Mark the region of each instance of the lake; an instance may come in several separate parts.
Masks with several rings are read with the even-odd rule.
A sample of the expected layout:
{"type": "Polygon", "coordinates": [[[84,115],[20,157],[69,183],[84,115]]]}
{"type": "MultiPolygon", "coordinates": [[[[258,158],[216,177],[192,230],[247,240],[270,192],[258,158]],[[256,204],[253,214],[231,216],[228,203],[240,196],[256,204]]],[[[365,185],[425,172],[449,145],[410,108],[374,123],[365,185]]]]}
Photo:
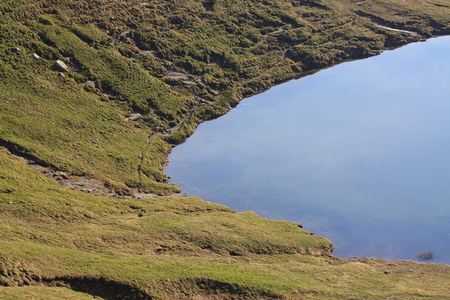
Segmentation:
{"type": "Polygon", "coordinates": [[[201,124],[193,135],[184,143],[174,148],[169,157],[170,162],[165,171],[172,181],[183,188],[183,193],[200,197],[204,200],[222,204],[238,211],[250,210],[268,219],[282,219],[302,223],[305,229],[330,239],[335,247],[334,255],[345,258],[362,256],[389,259],[405,259],[418,260],[417,255],[421,252],[431,251],[435,254],[433,262],[450,264],[450,37],[441,37],[413,44],[366,59],[343,63],[308,76],[276,86],[261,94],[245,99],[234,109],[223,117],[201,124]]]}

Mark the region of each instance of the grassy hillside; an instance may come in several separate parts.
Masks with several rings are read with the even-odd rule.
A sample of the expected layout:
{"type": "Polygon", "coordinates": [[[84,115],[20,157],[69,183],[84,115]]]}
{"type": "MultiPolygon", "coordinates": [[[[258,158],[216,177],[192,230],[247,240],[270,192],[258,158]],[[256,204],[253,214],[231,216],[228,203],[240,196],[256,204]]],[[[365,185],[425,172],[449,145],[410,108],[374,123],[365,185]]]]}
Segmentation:
{"type": "Polygon", "coordinates": [[[55,298],[84,299],[82,295],[66,288],[110,299],[150,299],[193,299],[195,294],[213,298],[293,298],[310,297],[328,299],[353,296],[359,298],[372,296],[382,298],[394,295],[444,297],[448,294],[448,283],[450,279],[450,266],[410,262],[389,262],[370,259],[347,261],[330,256],[333,246],[325,238],[313,236],[296,223],[266,220],[251,212],[235,213],[227,207],[184,196],[135,199],[115,199],[84,194],[61,185],[27,166],[23,160],[1,151],[0,156],[0,176],[2,183],[0,209],[2,213],[0,255],[0,283],[9,288],[0,288],[0,299],[30,299],[30,293],[39,299],[55,298]],[[35,286],[26,289],[20,286],[35,286]]]}
{"type": "Polygon", "coordinates": [[[163,183],[168,181],[162,169],[172,144],[177,144],[193,131],[200,122],[224,114],[243,97],[262,91],[275,84],[345,60],[375,55],[387,47],[394,47],[434,35],[450,33],[449,6],[447,0],[435,0],[407,2],[389,1],[304,1],[290,0],[266,1],[232,0],[202,1],[153,1],[149,2],[108,0],[91,1],[7,0],[0,5],[0,118],[0,143],[21,155],[33,159],[41,165],[72,175],[100,179],[110,190],[120,194],[133,194],[133,187],[168,195],[180,189],[163,183]],[[55,64],[58,59],[67,65],[66,71],[55,64]]]}
{"type": "Polygon", "coordinates": [[[131,1],[111,0],[82,1],[24,0],[3,0],[0,4],[0,231],[0,299],[92,299],[92,295],[110,299],[153,299],[309,298],[425,297],[444,298],[449,294],[449,266],[363,259],[351,261],[333,258],[331,243],[302,229],[300,224],[263,219],[250,212],[236,213],[226,207],[179,195],[180,188],[170,184],[162,170],[171,148],[185,139],[203,121],[225,114],[244,97],[263,91],[276,84],[346,60],[368,57],[389,48],[437,35],[450,34],[450,6],[447,0],[394,1],[304,0],[251,1],[247,0],[131,1]]]}

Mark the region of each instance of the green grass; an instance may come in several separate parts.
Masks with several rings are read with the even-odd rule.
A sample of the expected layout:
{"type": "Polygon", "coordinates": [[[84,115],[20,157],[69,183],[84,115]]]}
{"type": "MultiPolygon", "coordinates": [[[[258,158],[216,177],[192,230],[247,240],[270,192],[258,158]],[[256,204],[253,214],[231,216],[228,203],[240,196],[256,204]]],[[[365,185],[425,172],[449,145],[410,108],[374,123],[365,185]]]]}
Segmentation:
{"type": "Polygon", "coordinates": [[[92,299],[86,292],[105,298],[122,291],[144,299],[145,295],[161,299],[191,299],[197,297],[315,299],[356,298],[423,297],[445,298],[448,294],[449,266],[366,259],[350,261],[331,257],[332,244],[324,238],[311,235],[294,223],[264,219],[250,212],[236,213],[224,206],[206,202],[194,197],[174,196],[181,188],[169,184],[163,168],[171,148],[192,134],[200,122],[225,114],[244,97],[263,91],[274,85],[349,59],[365,58],[387,48],[398,47],[414,40],[410,35],[378,27],[374,22],[390,27],[417,32],[421,38],[450,33],[450,7],[447,0],[425,0],[402,2],[391,0],[369,1],[329,0],[301,2],[288,0],[266,1],[234,0],[200,1],[137,1],[99,0],[95,2],[7,0],[0,2],[0,144],[23,159],[0,150],[0,286],[0,299],[92,299]],[[86,191],[92,183],[97,183],[94,193],[83,193],[61,185],[54,179],[61,176],[61,170],[72,184],[82,180],[86,191]],[[69,72],[62,73],[54,66],[57,59],[69,64],[69,72]],[[126,119],[132,113],[139,113],[142,117],[133,121],[126,119]],[[167,76],[175,72],[184,74],[182,80],[167,76]],[[37,172],[23,158],[32,159],[37,172]],[[139,191],[142,199],[129,197],[139,191]]]}
{"type": "Polygon", "coordinates": [[[72,291],[71,289],[63,287],[46,287],[28,286],[26,287],[17,288],[9,287],[0,287],[0,298],[4,300],[53,300],[68,299],[77,300],[98,299],[102,299],[90,295],[79,292],[72,291]]]}
{"type": "Polygon", "coordinates": [[[281,0],[271,3],[260,1],[217,1],[212,5],[198,0],[174,4],[166,1],[157,1],[147,4],[136,1],[99,1],[94,5],[68,1],[38,5],[31,0],[7,1],[0,6],[0,79],[2,91],[0,95],[1,139],[4,144],[13,145],[19,153],[38,159],[40,163],[76,175],[88,176],[102,180],[119,194],[131,194],[133,188],[140,187],[156,193],[170,193],[179,189],[164,184],[167,180],[162,171],[171,143],[181,143],[202,121],[223,115],[243,97],[265,90],[271,86],[302,75],[307,71],[332,65],[346,59],[366,57],[375,51],[408,43],[408,36],[376,27],[369,18],[390,26],[419,32],[423,37],[449,33],[448,5],[443,0],[432,0],[403,4],[394,1],[372,2],[328,1],[301,3],[281,0]],[[149,137],[175,126],[193,110],[193,114],[173,136],[147,144],[149,137]],[[58,59],[69,62],[70,71],[62,78],[53,63],[58,59]],[[164,78],[170,72],[182,72],[190,78],[190,84],[164,78]],[[129,111],[139,113],[143,116],[137,121],[125,121],[129,111]],[[197,106],[195,97],[206,100],[209,104],[197,106]],[[42,59],[36,60],[30,56],[36,52],[42,59]],[[85,83],[89,80],[95,82],[95,89],[85,83]]]}
{"type": "MultiPolygon", "coordinates": [[[[443,265],[422,264],[411,262],[389,262],[378,260],[347,261],[331,257],[332,244],[324,238],[311,235],[296,223],[263,219],[251,212],[236,213],[224,206],[206,202],[194,197],[162,197],[113,199],[81,193],[60,185],[27,166],[24,161],[0,152],[0,212],[4,221],[0,224],[0,281],[6,286],[28,285],[38,283],[53,287],[57,281],[76,288],[74,281],[84,282],[84,292],[102,296],[99,286],[124,286],[135,291],[162,299],[198,294],[214,294],[256,298],[273,297],[297,298],[301,296],[328,299],[343,297],[386,297],[397,294],[444,297],[449,290],[445,284],[450,278],[450,267],[443,265]]],[[[71,300],[85,295],[42,287],[24,291],[24,295],[31,293],[53,297],[66,293],[71,300]]],[[[16,295],[22,287],[0,289],[0,295],[16,295]]]]}

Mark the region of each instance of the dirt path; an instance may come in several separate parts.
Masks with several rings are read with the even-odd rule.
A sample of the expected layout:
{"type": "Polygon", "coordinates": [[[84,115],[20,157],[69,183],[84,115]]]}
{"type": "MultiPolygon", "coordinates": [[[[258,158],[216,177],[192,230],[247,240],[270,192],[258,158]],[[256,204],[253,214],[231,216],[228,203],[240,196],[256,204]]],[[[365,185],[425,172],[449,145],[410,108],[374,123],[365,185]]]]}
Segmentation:
{"type": "Polygon", "coordinates": [[[397,32],[402,33],[404,33],[410,35],[412,37],[420,37],[420,35],[416,32],[399,29],[394,28],[382,25],[374,21],[372,21],[375,26],[380,28],[397,32]]]}
{"type": "Polygon", "coordinates": [[[148,148],[151,141],[154,137],[158,135],[157,133],[150,134],[145,145],[142,151],[142,152],[139,157],[139,161],[137,166],[136,169],[137,174],[138,178],[138,181],[140,181],[140,175],[141,165],[143,160],[145,156],[145,154],[148,148]]]}
{"type": "Polygon", "coordinates": [[[285,31],[284,26],[280,26],[282,27],[278,27],[275,31],[268,33],[264,35],[262,40],[255,44],[254,47],[256,47],[262,44],[266,41],[270,34],[271,35],[276,35],[281,33],[285,31]]]}
{"type": "Polygon", "coordinates": [[[141,166],[150,143],[155,136],[169,136],[180,129],[187,119],[189,119],[194,111],[200,104],[201,103],[197,102],[197,105],[190,109],[177,125],[176,125],[172,127],[167,131],[162,133],[155,132],[151,134],[148,138],[146,143],[139,157],[139,161],[136,167],[136,169],[138,180],[140,183],[141,175],[141,166]]]}

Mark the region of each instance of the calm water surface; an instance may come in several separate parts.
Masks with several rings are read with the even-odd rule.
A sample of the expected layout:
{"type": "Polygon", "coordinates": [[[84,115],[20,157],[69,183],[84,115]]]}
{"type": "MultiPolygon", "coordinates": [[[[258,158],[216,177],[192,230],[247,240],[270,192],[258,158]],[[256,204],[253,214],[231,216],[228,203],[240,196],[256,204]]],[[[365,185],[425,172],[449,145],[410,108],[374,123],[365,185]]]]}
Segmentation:
{"type": "Polygon", "coordinates": [[[287,220],[302,223],[305,229],[326,237],[332,241],[335,247],[334,255],[342,257],[363,256],[391,259],[415,259],[420,251],[432,251],[435,257],[433,261],[450,264],[450,36],[409,45],[368,59],[345,63],[275,87],[262,94],[243,100],[238,107],[219,119],[201,124],[195,133],[183,144],[174,148],[165,173],[189,195],[195,195],[205,200],[226,205],[238,211],[251,210],[266,218],[287,220]]]}

